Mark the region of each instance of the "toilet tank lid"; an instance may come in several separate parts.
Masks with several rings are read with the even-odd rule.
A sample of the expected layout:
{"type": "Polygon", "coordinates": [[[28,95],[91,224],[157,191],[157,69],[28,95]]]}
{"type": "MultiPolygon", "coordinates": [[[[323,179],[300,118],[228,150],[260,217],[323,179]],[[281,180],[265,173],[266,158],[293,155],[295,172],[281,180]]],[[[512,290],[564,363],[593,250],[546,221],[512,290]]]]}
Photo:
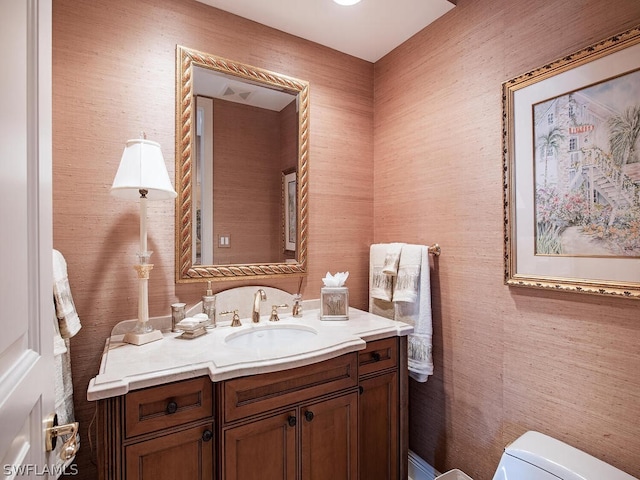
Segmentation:
{"type": "Polygon", "coordinates": [[[580,450],[551,437],[538,432],[528,431],[505,448],[505,454],[525,461],[551,473],[563,480],[639,480],[630,475],[580,450]]]}

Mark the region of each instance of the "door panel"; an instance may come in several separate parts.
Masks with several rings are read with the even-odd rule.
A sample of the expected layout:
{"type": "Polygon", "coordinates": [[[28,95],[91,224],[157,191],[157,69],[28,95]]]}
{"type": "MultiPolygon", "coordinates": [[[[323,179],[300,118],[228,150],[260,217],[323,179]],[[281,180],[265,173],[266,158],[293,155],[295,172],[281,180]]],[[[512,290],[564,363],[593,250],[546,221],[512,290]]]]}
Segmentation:
{"type": "Polygon", "coordinates": [[[222,477],[226,480],[292,480],[296,479],[297,461],[297,426],[296,411],[292,410],[242,425],[225,429],[223,434],[222,455],[223,466],[222,477]]]}
{"type": "Polygon", "coordinates": [[[126,480],[153,480],[160,479],[183,480],[209,480],[213,479],[214,461],[214,442],[212,438],[204,439],[204,433],[213,431],[213,425],[209,424],[171,434],[154,438],[125,447],[126,467],[126,480]]]}
{"type": "Polygon", "coordinates": [[[302,480],[358,480],[358,394],[354,392],[349,394],[301,407],[302,439],[302,480]]]}
{"type": "Polygon", "coordinates": [[[360,478],[371,480],[396,480],[398,476],[398,388],[397,373],[395,371],[375,376],[360,381],[361,391],[359,407],[359,444],[360,478]]]}
{"type": "Polygon", "coordinates": [[[3,477],[38,478],[56,477],[44,447],[43,417],[54,411],[54,392],[52,270],[51,127],[51,0],[1,0],[0,5],[0,61],[5,67],[0,70],[0,190],[2,197],[0,204],[0,307],[3,311],[0,315],[0,421],[0,459],[3,477]]]}

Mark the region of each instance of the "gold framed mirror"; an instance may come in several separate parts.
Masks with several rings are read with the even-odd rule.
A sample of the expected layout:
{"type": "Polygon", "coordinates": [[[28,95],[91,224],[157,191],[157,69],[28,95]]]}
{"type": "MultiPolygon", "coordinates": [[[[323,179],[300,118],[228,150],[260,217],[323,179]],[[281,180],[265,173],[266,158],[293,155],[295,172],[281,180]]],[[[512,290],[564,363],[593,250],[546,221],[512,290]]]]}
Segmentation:
{"type": "Polygon", "coordinates": [[[176,281],[180,283],[214,280],[272,277],[306,274],[308,231],[308,187],[309,83],[304,81],[177,45],[176,54],[176,208],[176,281]],[[257,105],[265,97],[270,106],[257,105]]]}

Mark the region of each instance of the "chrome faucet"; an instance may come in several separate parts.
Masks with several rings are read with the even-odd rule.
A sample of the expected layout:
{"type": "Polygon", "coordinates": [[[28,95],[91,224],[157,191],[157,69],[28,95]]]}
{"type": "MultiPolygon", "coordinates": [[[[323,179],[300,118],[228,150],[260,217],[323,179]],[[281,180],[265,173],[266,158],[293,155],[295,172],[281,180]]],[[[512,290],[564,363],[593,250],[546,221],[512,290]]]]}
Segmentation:
{"type": "Polygon", "coordinates": [[[259,289],[255,292],[254,297],[252,316],[253,323],[259,323],[260,317],[260,301],[266,301],[267,297],[265,292],[263,289],[259,289]]]}

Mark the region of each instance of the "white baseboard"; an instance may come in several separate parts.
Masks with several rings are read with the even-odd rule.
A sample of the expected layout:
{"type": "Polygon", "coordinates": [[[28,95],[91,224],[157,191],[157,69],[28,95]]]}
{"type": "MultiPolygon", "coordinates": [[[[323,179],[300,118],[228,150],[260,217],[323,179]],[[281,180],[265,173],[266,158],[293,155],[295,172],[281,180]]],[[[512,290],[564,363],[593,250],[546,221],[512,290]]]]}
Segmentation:
{"type": "Polygon", "coordinates": [[[434,480],[440,473],[419,456],[409,449],[408,456],[408,462],[409,480],[434,480]]]}

